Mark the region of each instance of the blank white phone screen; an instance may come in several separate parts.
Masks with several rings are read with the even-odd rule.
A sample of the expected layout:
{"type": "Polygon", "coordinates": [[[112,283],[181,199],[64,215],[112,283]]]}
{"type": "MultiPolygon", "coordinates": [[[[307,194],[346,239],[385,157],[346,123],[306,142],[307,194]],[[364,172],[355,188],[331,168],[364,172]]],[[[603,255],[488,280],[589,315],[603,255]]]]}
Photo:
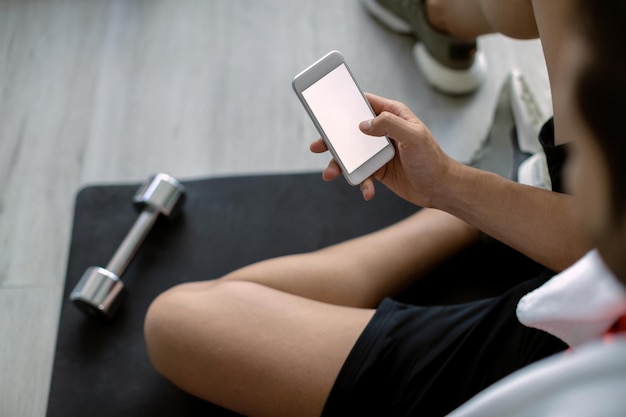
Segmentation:
{"type": "Polygon", "coordinates": [[[345,65],[342,64],[302,92],[303,96],[311,109],[349,174],[375,155],[387,145],[386,137],[373,137],[360,132],[359,123],[372,118],[372,112],[365,102],[358,88],[353,81],[345,65]]]}

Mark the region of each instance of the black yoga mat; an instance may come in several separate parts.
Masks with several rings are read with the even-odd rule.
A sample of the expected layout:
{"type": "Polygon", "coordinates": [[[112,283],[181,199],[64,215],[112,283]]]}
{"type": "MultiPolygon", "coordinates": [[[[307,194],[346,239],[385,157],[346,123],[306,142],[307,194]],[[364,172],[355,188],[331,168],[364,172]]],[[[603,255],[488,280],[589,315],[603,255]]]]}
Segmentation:
{"type": "MultiPolygon", "coordinates": [[[[313,250],[384,227],[415,212],[417,208],[392,194],[383,185],[378,185],[376,198],[370,202],[363,202],[358,187],[351,187],[341,180],[328,183],[322,181],[320,173],[228,177],[182,181],[187,189],[187,199],[179,217],[173,221],[159,219],[122,278],[128,290],[121,308],[111,323],[98,323],[80,311],[68,300],[68,296],[86,268],[93,265],[105,266],[138,215],[132,205],[132,197],[140,184],[122,185],[96,185],[83,188],[76,195],[73,229],[47,411],[47,417],[88,416],[232,416],[236,415],[184,393],[159,375],[149,364],[143,337],[143,320],[150,302],[161,292],[178,283],[195,280],[213,279],[244,265],[270,257],[313,250]]],[[[486,274],[492,256],[502,257],[503,250],[516,263],[519,256],[499,245],[471,249],[440,269],[403,296],[408,300],[425,303],[457,302],[468,298],[496,293],[512,283],[513,279],[503,280],[500,273],[486,274]],[[480,270],[480,286],[468,286],[467,274],[480,270]]]]}

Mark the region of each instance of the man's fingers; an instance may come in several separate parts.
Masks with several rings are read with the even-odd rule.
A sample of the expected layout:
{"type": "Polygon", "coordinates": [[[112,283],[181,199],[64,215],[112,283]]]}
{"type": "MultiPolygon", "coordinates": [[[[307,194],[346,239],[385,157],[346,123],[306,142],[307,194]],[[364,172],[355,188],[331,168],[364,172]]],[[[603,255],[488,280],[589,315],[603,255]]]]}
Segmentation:
{"type": "Polygon", "coordinates": [[[410,122],[390,112],[384,111],[374,118],[360,123],[359,128],[365,133],[372,136],[387,136],[395,140],[400,143],[404,143],[408,140],[413,140],[417,135],[424,134],[419,130],[424,125],[410,122]]]}
{"type": "Polygon", "coordinates": [[[409,108],[404,104],[398,101],[393,100],[389,99],[373,94],[369,93],[365,93],[366,97],[370,103],[376,115],[385,112],[389,112],[398,116],[406,120],[413,121],[417,120],[417,118],[409,108]]]}
{"type": "Polygon", "coordinates": [[[360,184],[360,189],[363,197],[365,201],[369,201],[373,199],[375,195],[375,186],[374,181],[372,177],[368,178],[360,184]]]}
{"type": "Polygon", "coordinates": [[[329,150],[328,149],[322,138],[318,138],[317,140],[313,141],[310,145],[310,150],[314,153],[323,153],[329,150]]]}
{"type": "Polygon", "coordinates": [[[341,170],[339,166],[334,159],[331,159],[326,169],[322,172],[322,176],[323,180],[327,181],[331,181],[335,179],[339,176],[341,175],[341,170]]]}

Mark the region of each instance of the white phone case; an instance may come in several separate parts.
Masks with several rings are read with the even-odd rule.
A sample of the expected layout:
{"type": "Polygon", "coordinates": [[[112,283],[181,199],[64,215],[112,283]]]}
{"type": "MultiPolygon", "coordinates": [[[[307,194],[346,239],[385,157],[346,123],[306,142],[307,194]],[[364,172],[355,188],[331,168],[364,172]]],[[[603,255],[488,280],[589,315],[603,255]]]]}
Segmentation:
{"type": "Polygon", "coordinates": [[[341,53],[337,51],[332,51],[294,77],[292,84],[297,95],[326,144],[349,184],[358,185],[372,175],[394,157],[395,150],[388,137],[377,137],[366,135],[359,130],[359,123],[375,116],[373,110],[356,82],[341,53]]]}

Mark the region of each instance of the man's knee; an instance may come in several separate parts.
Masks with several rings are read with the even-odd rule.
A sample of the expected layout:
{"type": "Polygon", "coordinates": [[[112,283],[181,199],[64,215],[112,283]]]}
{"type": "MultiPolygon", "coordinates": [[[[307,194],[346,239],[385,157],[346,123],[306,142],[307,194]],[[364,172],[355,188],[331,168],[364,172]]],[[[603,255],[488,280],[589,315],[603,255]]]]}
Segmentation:
{"type": "Polygon", "coordinates": [[[153,365],[158,371],[166,376],[170,376],[171,372],[181,365],[180,361],[189,356],[196,346],[202,339],[198,334],[199,330],[198,326],[202,326],[202,331],[212,335],[219,331],[220,323],[224,322],[228,313],[227,305],[237,305],[237,299],[245,298],[251,291],[246,287],[248,283],[216,280],[207,282],[189,283],[178,285],[164,292],[153,300],[146,314],[144,324],[144,336],[149,357],[153,365]]]}

